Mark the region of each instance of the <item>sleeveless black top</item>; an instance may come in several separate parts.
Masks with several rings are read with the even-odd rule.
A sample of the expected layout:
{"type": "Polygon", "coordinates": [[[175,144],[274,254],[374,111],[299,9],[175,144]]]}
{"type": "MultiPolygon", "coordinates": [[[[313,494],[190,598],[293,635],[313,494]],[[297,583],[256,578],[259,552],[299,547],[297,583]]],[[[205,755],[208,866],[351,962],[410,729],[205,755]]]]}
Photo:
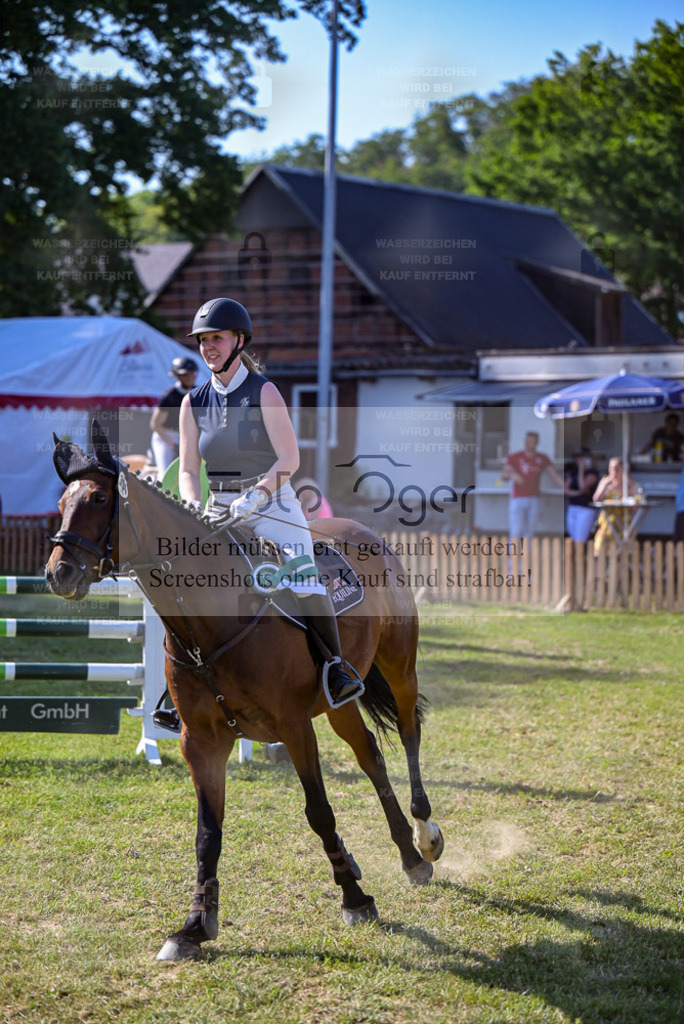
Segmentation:
{"type": "Polygon", "coordinates": [[[226,483],[248,479],[262,475],[273,465],[277,458],[263,421],[260,398],[262,387],[268,382],[266,377],[250,372],[238,387],[222,396],[212,385],[211,380],[190,392],[190,404],[200,433],[199,444],[200,453],[206,464],[209,481],[226,483]]]}

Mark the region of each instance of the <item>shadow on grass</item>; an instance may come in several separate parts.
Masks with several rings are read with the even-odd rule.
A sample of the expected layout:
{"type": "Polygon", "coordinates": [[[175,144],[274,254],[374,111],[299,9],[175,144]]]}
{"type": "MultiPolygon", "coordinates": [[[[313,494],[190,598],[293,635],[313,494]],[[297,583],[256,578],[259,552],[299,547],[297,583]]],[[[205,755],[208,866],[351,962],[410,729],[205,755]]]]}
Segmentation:
{"type": "MultiPolygon", "coordinates": [[[[389,938],[400,935],[432,954],[427,964],[421,951],[414,957],[315,951],[300,944],[269,950],[247,949],[206,951],[205,963],[235,957],[268,961],[293,959],[342,967],[370,963],[401,970],[417,976],[450,974],[476,986],[521,995],[532,995],[563,1013],[566,1019],[591,1024],[669,1024],[682,1019],[684,935],[668,928],[611,917],[600,917],[527,900],[488,899],[482,892],[458,886],[458,898],[472,906],[515,918],[529,930],[530,920],[553,922],[567,931],[567,939],[536,938],[504,946],[498,953],[488,954],[476,948],[444,942],[437,933],[397,921],[385,921],[376,926],[389,938]]],[[[587,899],[622,906],[624,897],[600,891],[587,893],[587,899]]],[[[666,916],[643,906],[643,916],[666,916]]]]}
{"type": "Polygon", "coordinates": [[[679,924],[683,922],[682,917],[666,909],[652,907],[645,903],[643,899],[637,895],[628,893],[612,893],[608,891],[599,889],[595,890],[588,890],[580,888],[576,888],[570,891],[570,895],[579,896],[589,901],[596,902],[604,906],[620,906],[638,913],[646,914],[671,920],[679,924]]]}
{"type": "MultiPolygon", "coordinates": [[[[508,795],[525,795],[536,798],[561,801],[572,800],[599,803],[610,803],[620,799],[616,794],[605,793],[595,788],[589,789],[556,789],[545,787],[537,787],[524,783],[506,783],[491,781],[456,782],[452,780],[441,780],[427,777],[423,779],[426,790],[435,789],[445,789],[464,792],[475,791],[508,795]]],[[[353,770],[336,770],[333,762],[321,759],[325,775],[333,777],[337,783],[348,783],[352,784],[363,782],[367,778],[362,772],[353,770]]],[[[408,783],[408,774],[404,775],[393,773],[389,777],[393,788],[408,783]]],[[[639,798],[631,798],[630,804],[639,802],[639,798]]]]}
{"type": "Polygon", "coordinates": [[[574,665],[567,662],[563,667],[541,661],[535,664],[457,660],[451,663],[432,664],[419,669],[421,680],[420,688],[429,698],[432,707],[437,710],[452,709],[459,704],[466,706],[482,706],[485,702],[504,697],[508,687],[526,687],[553,682],[554,686],[586,684],[626,684],[643,681],[637,666],[630,675],[620,670],[601,670],[595,667],[589,668],[582,664],[574,665]]]}
{"type": "Polygon", "coordinates": [[[537,653],[533,651],[497,648],[490,645],[480,645],[461,643],[456,640],[450,642],[442,640],[436,640],[423,636],[420,641],[419,648],[421,654],[426,655],[425,648],[429,647],[430,651],[442,649],[452,652],[464,651],[473,652],[480,652],[487,655],[504,655],[512,657],[534,660],[557,661],[562,662],[568,660],[568,655],[543,653],[537,653]]]}
{"type": "MultiPolygon", "coordinates": [[[[0,779],[60,778],[93,780],[93,778],[122,779],[130,779],[137,776],[145,780],[149,780],[150,772],[154,770],[142,756],[134,759],[90,757],[69,759],[65,758],[13,757],[0,759],[0,779]]],[[[177,760],[164,759],[163,769],[165,776],[176,778],[187,778],[188,769],[185,763],[177,760]]]]}

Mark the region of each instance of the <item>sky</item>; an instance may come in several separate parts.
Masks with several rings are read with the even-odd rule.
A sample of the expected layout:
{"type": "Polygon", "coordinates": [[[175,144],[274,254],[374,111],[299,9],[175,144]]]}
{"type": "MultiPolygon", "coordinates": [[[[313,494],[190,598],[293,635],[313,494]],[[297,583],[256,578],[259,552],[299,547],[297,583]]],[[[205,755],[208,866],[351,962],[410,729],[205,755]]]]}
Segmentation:
{"type": "MultiPolygon", "coordinates": [[[[337,144],[344,149],[386,128],[406,127],[432,103],[471,91],[483,96],[506,83],[547,71],[547,59],[559,50],[572,60],[583,46],[596,41],[624,57],[632,54],[635,40],[647,41],[657,18],[672,24],[683,16],[681,0],[578,0],[562,4],[539,0],[467,0],[367,0],[367,19],[358,31],[359,42],[351,53],[339,48],[337,144]]],[[[228,139],[224,149],[247,159],[270,153],[278,146],[304,140],[311,132],[326,134],[329,45],[323,26],[310,15],[301,15],[297,20],[272,26],[288,59],[285,64],[260,66],[255,81],[260,107],[254,112],[267,118],[267,130],[234,132],[228,139]]]]}

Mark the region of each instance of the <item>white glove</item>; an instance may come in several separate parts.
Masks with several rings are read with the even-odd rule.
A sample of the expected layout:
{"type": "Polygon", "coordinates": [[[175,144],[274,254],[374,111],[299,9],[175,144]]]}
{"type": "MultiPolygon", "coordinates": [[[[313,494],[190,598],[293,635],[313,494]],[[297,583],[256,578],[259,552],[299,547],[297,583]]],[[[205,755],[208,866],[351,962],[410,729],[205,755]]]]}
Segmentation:
{"type": "Polygon", "coordinates": [[[263,489],[255,488],[243,493],[230,504],[230,511],[232,519],[236,520],[250,517],[262,506],[268,501],[269,496],[263,489]]]}

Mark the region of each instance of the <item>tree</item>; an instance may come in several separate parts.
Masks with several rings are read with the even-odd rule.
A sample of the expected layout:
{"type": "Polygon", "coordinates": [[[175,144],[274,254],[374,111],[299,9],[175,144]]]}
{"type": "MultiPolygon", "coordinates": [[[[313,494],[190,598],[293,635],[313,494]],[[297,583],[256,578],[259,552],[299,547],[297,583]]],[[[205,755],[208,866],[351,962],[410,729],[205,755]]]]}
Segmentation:
{"type": "Polygon", "coordinates": [[[340,153],[338,165],[340,172],[354,176],[372,178],[390,182],[409,182],[407,132],[402,129],[388,129],[373,135],[368,139],[357,142],[349,151],[340,153]]]}
{"type": "Polygon", "coordinates": [[[479,136],[465,172],[470,191],[503,199],[550,206],[564,218],[645,303],[661,324],[674,335],[682,331],[677,315],[684,307],[684,272],[682,268],[684,234],[684,23],[671,27],[659,20],[648,43],[637,43],[630,61],[594,45],[583,48],[574,64],[558,52],[549,63],[549,75],[536,77],[525,92],[502,105],[497,125],[479,136]]]}
{"type": "MultiPolygon", "coordinates": [[[[248,109],[255,92],[249,82],[251,57],[272,62],[286,59],[266,26],[267,19],[282,21],[304,10],[326,22],[329,6],[326,0],[199,0],[151,4],[144,0],[114,0],[77,5],[69,0],[0,0],[3,28],[0,38],[0,117],[4,126],[0,234],[0,315],[54,314],[64,310],[137,312],[142,298],[128,256],[135,243],[133,210],[127,197],[132,179],[157,183],[156,195],[169,230],[191,240],[231,222],[241,178],[238,160],[224,151],[225,140],[235,130],[264,124],[248,109]],[[86,53],[94,58],[114,54],[124,63],[113,76],[104,66],[89,74],[78,70],[76,61],[86,53]]],[[[342,0],[340,39],[353,46],[352,26],[359,25],[365,13],[362,0],[342,0]]]]}
{"type": "MultiPolygon", "coordinates": [[[[356,143],[349,150],[337,149],[337,168],[339,173],[423,187],[459,191],[465,187],[465,167],[481,135],[496,128],[500,115],[501,104],[522,93],[527,87],[523,84],[508,86],[504,93],[492,95],[486,100],[471,94],[432,104],[426,114],[417,114],[409,128],[386,129],[356,143]]],[[[312,134],[304,141],[280,148],[244,165],[245,178],[249,176],[258,164],[266,162],[290,166],[322,170],[325,163],[325,138],[319,134],[312,134]]]]}
{"type": "Polygon", "coordinates": [[[325,162],[326,143],[324,136],[319,133],[312,133],[303,141],[297,141],[290,145],[280,146],[269,155],[265,153],[253,160],[243,162],[242,166],[244,179],[247,179],[258,166],[264,163],[271,163],[286,166],[320,170],[324,170],[325,162]]]}

